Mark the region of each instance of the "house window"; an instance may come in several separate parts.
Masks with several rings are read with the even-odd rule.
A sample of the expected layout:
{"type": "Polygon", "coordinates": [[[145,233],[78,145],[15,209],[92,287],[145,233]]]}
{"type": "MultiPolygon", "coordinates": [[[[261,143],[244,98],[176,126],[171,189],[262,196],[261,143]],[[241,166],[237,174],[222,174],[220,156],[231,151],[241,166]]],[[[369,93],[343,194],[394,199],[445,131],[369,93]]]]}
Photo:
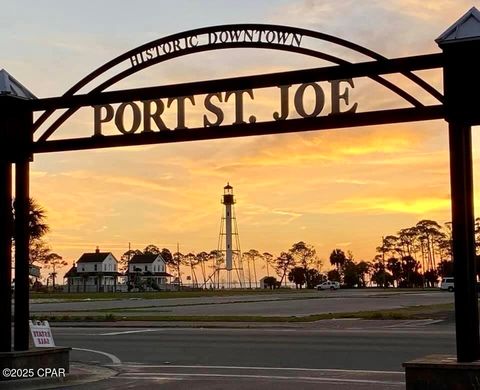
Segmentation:
{"type": "Polygon", "coordinates": [[[97,264],[95,264],[94,267],[94,271],[97,271],[97,264]]]}
{"type": "Polygon", "coordinates": [[[148,266],[146,264],[145,266],[145,271],[149,270],[148,269],[148,266]]]}
{"type": "Polygon", "coordinates": [[[82,271],[85,271],[85,269],[83,265],[82,267],[82,271]]]}

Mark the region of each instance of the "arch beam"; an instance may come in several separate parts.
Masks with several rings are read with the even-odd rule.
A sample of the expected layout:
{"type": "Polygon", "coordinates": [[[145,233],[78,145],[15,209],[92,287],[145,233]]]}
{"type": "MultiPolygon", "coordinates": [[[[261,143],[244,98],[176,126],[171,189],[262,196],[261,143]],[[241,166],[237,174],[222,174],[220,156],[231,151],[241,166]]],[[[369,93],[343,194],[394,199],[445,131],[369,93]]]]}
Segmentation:
{"type": "Polygon", "coordinates": [[[247,125],[243,124],[201,128],[191,128],[184,130],[179,130],[122,135],[116,135],[36,142],[33,146],[34,153],[43,153],[61,151],[94,149],[102,148],[180,142],[248,136],[274,134],[281,134],[306,131],[335,129],[353,127],[440,119],[444,118],[443,104],[433,106],[409,108],[350,114],[342,114],[331,116],[283,120],[253,123],[247,125]]]}
{"type": "Polygon", "coordinates": [[[33,111],[39,111],[55,109],[74,108],[102,104],[110,104],[128,101],[140,100],[212,93],[213,92],[272,87],[282,85],[321,81],[363,77],[372,77],[380,75],[422,70],[441,68],[443,64],[443,53],[432,54],[398,58],[379,61],[372,61],[301,70],[215,80],[154,87],[149,87],[118,91],[114,91],[50,98],[46,98],[29,101],[33,111]]]}

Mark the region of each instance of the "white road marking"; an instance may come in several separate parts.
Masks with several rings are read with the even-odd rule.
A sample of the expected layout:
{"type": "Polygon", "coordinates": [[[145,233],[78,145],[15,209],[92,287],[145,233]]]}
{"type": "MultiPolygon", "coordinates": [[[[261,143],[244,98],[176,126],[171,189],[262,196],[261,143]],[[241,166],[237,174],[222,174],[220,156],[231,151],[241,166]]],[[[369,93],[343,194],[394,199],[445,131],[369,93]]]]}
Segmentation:
{"type": "Polygon", "coordinates": [[[55,333],[69,336],[98,336],[109,335],[111,336],[132,333],[161,331],[165,333],[186,332],[223,333],[233,331],[237,333],[278,333],[283,332],[288,333],[297,332],[307,334],[337,334],[341,333],[352,334],[404,334],[427,335],[455,335],[453,327],[444,330],[438,329],[433,329],[422,325],[415,327],[412,325],[401,328],[402,324],[394,324],[380,327],[381,328],[363,328],[351,326],[343,328],[304,328],[300,327],[283,329],[277,328],[273,329],[263,328],[211,328],[199,327],[193,328],[183,327],[159,328],[144,330],[137,330],[121,331],[105,333],[83,333],[77,332],[73,333],[56,330],[58,329],[67,330],[71,330],[71,328],[56,328],[55,333]]]}
{"type": "Polygon", "coordinates": [[[174,378],[197,377],[209,377],[232,378],[261,379],[292,380],[302,380],[309,381],[328,382],[353,383],[375,384],[392,385],[404,385],[404,382],[394,381],[385,381],[375,380],[357,379],[337,378],[315,377],[276,376],[262,375],[229,374],[204,374],[182,373],[166,373],[162,372],[152,374],[144,373],[121,374],[118,376],[113,377],[113,379],[138,379],[142,380],[163,379],[166,377],[174,378]]]}
{"type": "Polygon", "coordinates": [[[79,348],[71,348],[74,350],[88,352],[100,354],[107,357],[111,360],[114,365],[119,365],[121,364],[121,360],[119,358],[112,354],[106,352],[95,350],[79,348]]]}
{"type": "Polygon", "coordinates": [[[404,334],[427,335],[454,335],[454,329],[448,330],[432,330],[427,327],[422,327],[418,329],[412,327],[398,328],[391,328],[387,326],[379,328],[361,328],[357,327],[335,328],[304,328],[300,327],[284,329],[277,328],[273,329],[263,328],[204,328],[200,327],[196,328],[163,328],[164,331],[177,332],[188,332],[221,333],[227,333],[231,331],[238,333],[269,333],[292,332],[296,332],[308,334],[336,334],[340,333],[363,334],[404,334]]]}
{"type": "Polygon", "coordinates": [[[126,334],[138,333],[151,332],[160,331],[164,329],[160,328],[157,328],[155,329],[143,329],[137,330],[121,331],[105,333],[96,334],[96,335],[101,336],[110,336],[126,334]]]}
{"type": "Polygon", "coordinates": [[[386,328],[407,328],[418,327],[422,327],[433,324],[439,323],[444,321],[445,320],[437,319],[438,320],[430,319],[426,319],[422,320],[414,320],[406,321],[399,323],[386,326],[386,328]]]}
{"type": "Polygon", "coordinates": [[[290,367],[271,367],[265,366],[261,367],[251,366],[217,366],[195,365],[156,365],[129,363],[124,363],[122,367],[133,367],[156,368],[185,368],[196,369],[194,368],[203,369],[228,369],[251,370],[269,370],[292,371],[322,372],[333,372],[350,373],[373,374],[399,374],[404,375],[404,371],[384,371],[348,369],[332,369],[312,368],[290,367]]]}

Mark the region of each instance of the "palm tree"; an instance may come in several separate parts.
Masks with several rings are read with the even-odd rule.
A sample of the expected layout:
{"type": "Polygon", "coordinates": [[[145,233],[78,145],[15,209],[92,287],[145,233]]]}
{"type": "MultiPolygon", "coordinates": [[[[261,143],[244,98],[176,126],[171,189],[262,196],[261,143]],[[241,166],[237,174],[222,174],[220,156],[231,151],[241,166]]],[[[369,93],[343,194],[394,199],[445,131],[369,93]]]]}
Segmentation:
{"type": "Polygon", "coordinates": [[[370,273],[372,270],[372,265],[370,262],[364,261],[360,261],[356,266],[358,274],[359,274],[362,287],[366,287],[367,286],[367,282],[366,278],[370,275],[370,273]]]}
{"type": "Polygon", "coordinates": [[[250,249],[249,251],[244,253],[244,255],[246,258],[248,262],[248,271],[249,275],[250,287],[251,288],[250,267],[250,260],[252,261],[253,267],[253,271],[255,284],[255,288],[258,288],[258,283],[256,271],[256,260],[259,259],[263,259],[263,255],[258,251],[254,249],[250,249]]]}
{"type": "Polygon", "coordinates": [[[161,254],[161,250],[156,246],[152,244],[148,244],[150,245],[147,245],[143,252],[146,255],[156,255],[161,254]]]}
{"type": "Polygon", "coordinates": [[[224,259],[224,254],[222,251],[218,250],[211,250],[209,254],[209,258],[211,259],[213,264],[211,267],[214,271],[212,275],[211,275],[209,279],[213,279],[213,285],[217,288],[219,288],[219,284],[220,282],[218,277],[219,275],[217,271],[225,260],[224,259]]]}
{"type": "Polygon", "coordinates": [[[184,260],[184,255],[181,253],[177,251],[172,256],[172,263],[173,267],[177,273],[178,286],[179,290],[182,283],[181,274],[181,266],[184,260]]]}
{"type": "Polygon", "coordinates": [[[195,270],[196,265],[198,264],[196,255],[191,252],[187,254],[184,257],[185,264],[190,266],[191,271],[192,283],[192,287],[198,287],[198,283],[195,270]]]}
{"type": "Polygon", "coordinates": [[[247,265],[248,279],[249,287],[251,290],[252,286],[251,273],[250,267],[250,263],[251,257],[249,253],[250,252],[245,252],[243,253],[242,254],[242,260],[246,261],[247,265]]]}
{"type": "Polygon", "coordinates": [[[426,242],[426,246],[428,258],[428,269],[431,270],[436,268],[435,249],[435,245],[439,238],[439,237],[443,236],[447,237],[441,231],[441,227],[436,221],[428,220],[421,220],[415,225],[420,232],[425,238],[426,242]]]}
{"type": "Polygon", "coordinates": [[[160,253],[161,256],[165,262],[166,266],[170,268],[174,268],[175,270],[175,265],[174,261],[173,256],[170,250],[166,248],[162,248],[161,252],[160,253]]]}
{"type": "Polygon", "coordinates": [[[270,277],[269,266],[274,266],[274,256],[268,252],[264,252],[262,255],[262,257],[266,263],[267,277],[270,277]]]}
{"type": "Polygon", "coordinates": [[[120,269],[128,274],[131,271],[128,269],[130,260],[136,255],[141,255],[143,252],[137,249],[130,249],[123,253],[123,254],[120,259],[119,265],[120,269]]]}
{"type": "Polygon", "coordinates": [[[28,224],[29,228],[30,240],[40,239],[49,231],[49,227],[46,223],[46,211],[33,199],[29,197],[28,207],[29,211],[28,218],[28,224]]]}
{"type": "Polygon", "coordinates": [[[61,267],[68,265],[68,264],[62,257],[55,253],[48,253],[50,254],[46,255],[42,261],[47,267],[52,268],[51,276],[52,278],[52,284],[54,290],[55,288],[55,284],[57,272],[56,273],[56,268],[60,266],[61,267]]]}
{"type": "Polygon", "coordinates": [[[340,249],[334,249],[330,255],[330,261],[331,265],[335,266],[338,270],[342,267],[346,260],[346,257],[344,252],[340,249]]]}
{"type": "MultiPolygon", "coordinates": [[[[48,247],[42,238],[49,231],[49,227],[46,223],[46,211],[33,199],[29,197],[28,206],[28,218],[29,240],[29,252],[34,253],[36,248],[38,249],[34,258],[30,258],[30,265],[35,261],[41,261],[44,257],[50,253],[48,247]]],[[[12,245],[16,245],[14,241],[12,245]]],[[[14,222],[15,220],[15,213],[14,215],[14,222]]]]}
{"type": "Polygon", "coordinates": [[[285,279],[285,287],[286,285],[287,279],[285,278],[287,274],[295,265],[295,260],[291,253],[289,252],[281,252],[280,256],[277,257],[276,262],[276,268],[277,274],[281,277],[280,281],[280,285],[285,279]]]}
{"type": "Polygon", "coordinates": [[[418,228],[414,227],[409,228],[401,229],[398,233],[399,242],[403,248],[402,256],[411,256],[415,254],[415,244],[418,234],[418,228]]]}
{"type": "Polygon", "coordinates": [[[202,272],[203,284],[204,287],[205,285],[207,280],[206,267],[206,263],[208,262],[209,258],[209,254],[204,251],[203,251],[196,254],[196,264],[199,264],[202,272]]]}
{"type": "Polygon", "coordinates": [[[294,257],[297,263],[303,268],[306,280],[307,286],[312,284],[308,277],[309,277],[308,270],[315,262],[317,260],[316,251],[314,247],[302,241],[294,243],[289,251],[294,257]]]}

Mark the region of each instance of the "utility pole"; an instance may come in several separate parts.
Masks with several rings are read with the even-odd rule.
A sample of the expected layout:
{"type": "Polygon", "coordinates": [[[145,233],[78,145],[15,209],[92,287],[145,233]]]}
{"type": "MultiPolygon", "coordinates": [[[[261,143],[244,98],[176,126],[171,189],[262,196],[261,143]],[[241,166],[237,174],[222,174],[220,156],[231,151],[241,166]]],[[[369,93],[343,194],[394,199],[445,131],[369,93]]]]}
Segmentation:
{"type": "Polygon", "coordinates": [[[129,242],[128,244],[127,267],[126,273],[127,277],[127,291],[130,284],[130,269],[131,251],[131,243],[129,242]]]}
{"type": "Polygon", "coordinates": [[[382,255],[383,275],[383,287],[385,288],[386,279],[385,262],[385,240],[383,235],[382,238],[382,255]]]}
{"type": "Polygon", "coordinates": [[[177,241],[177,253],[176,251],[177,258],[177,262],[178,280],[178,289],[180,292],[182,283],[181,278],[180,260],[179,244],[177,241]]]}

